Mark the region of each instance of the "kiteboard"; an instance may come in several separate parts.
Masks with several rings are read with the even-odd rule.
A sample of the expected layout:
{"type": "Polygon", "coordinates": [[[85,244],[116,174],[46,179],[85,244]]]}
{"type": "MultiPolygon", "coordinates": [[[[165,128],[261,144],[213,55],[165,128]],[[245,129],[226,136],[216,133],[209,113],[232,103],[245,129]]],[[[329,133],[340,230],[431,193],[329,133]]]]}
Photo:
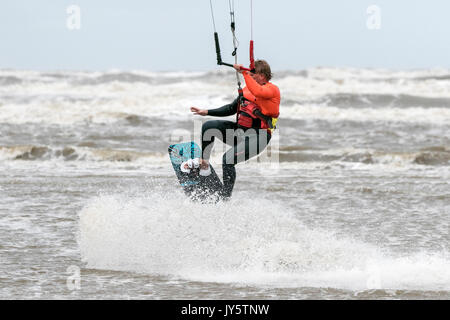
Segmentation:
{"type": "Polygon", "coordinates": [[[212,173],[207,176],[201,176],[199,173],[199,169],[191,169],[189,173],[183,172],[180,167],[182,163],[190,159],[201,158],[202,154],[201,149],[195,142],[187,142],[183,143],[175,144],[169,146],[168,151],[170,159],[176,175],[186,195],[193,200],[206,201],[212,200],[213,201],[217,201],[220,199],[223,188],[223,184],[211,164],[209,164],[212,173]]]}

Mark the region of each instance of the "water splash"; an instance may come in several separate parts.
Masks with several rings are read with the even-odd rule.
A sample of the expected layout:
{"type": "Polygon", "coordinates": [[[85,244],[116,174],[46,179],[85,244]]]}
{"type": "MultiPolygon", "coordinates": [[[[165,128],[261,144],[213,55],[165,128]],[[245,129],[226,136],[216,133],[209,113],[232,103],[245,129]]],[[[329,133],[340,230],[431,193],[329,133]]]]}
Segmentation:
{"type": "Polygon", "coordinates": [[[83,261],[91,268],[168,275],[197,281],[230,282],[280,287],[328,287],[354,290],[377,289],[409,289],[448,290],[450,286],[450,260],[443,255],[420,254],[413,256],[398,258],[389,257],[381,253],[379,249],[365,243],[337,237],[327,230],[313,230],[303,225],[291,210],[280,204],[261,199],[234,198],[231,202],[209,205],[192,203],[181,195],[154,194],[146,198],[135,198],[113,195],[93,199],[80,213],[79,245],[83,261]]]}

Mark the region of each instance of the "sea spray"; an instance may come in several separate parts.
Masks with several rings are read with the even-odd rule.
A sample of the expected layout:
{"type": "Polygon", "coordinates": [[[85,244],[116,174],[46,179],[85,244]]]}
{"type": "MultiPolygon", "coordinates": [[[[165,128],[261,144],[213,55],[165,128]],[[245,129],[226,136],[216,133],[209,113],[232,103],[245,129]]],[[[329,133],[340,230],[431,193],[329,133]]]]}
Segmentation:
{"type": "Polygon", "coordinates": [[[442,290],[450,288],[450,261],[445,257],[425,253],[407,257],[392,257],[373,246],[347,238],[338,237],[325,227],[318,230],[305,227],[292,210],[264,199],[248,199],[236,197],[232,201],[215,205],[193,203],[183,197],[157,194],[144,198],[137,198],[111,195],[93,199],[80,213],[79,245],[82,257],[88,268],[125,271],[173,276],[197,281],[220,282],[231,282],[282,287],[329,287],[359,290],[378,288],[392,289],[429,289],[442,290]]]}

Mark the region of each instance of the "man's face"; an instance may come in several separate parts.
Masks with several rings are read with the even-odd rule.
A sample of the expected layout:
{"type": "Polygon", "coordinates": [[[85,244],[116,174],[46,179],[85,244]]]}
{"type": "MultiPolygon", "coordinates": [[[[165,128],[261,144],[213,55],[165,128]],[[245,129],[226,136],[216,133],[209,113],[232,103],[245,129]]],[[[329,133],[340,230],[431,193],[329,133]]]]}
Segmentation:
{"type": "Polygon", "coordinates": [[[267,81],[264,75],[259,73],[250,73],[252,77],[258,84],[262,85],[267,82],[267,81]]]}

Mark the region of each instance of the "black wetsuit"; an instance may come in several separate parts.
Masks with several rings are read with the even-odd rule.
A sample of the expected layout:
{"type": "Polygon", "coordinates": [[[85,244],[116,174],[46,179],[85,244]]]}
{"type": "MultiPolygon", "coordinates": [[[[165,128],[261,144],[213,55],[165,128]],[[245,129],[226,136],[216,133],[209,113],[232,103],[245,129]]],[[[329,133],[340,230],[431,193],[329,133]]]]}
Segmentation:
{"type": "MultiPolygon", "coordinates": [[[[233,147],[224,153],[222,160],[223,178],[224,187],[222,196],[226,198],[231,196],[236,177],[235,164],[245,161],[262,152],[269,142],[271,138],[271,134],[266,129],[252,128],[246,128],[239,126],[236,122],[223,120],[211,120],[204,123],[202,127],[202,148],[203,152],[202,159],[209,160],[215,137],[217,137],[225,143],[233,147]]],[[[237,113],[238,98],[231,103],[216,109],[208,110],[208,115],[212,116],[223,117],[232,115],[237,113]]]]}

